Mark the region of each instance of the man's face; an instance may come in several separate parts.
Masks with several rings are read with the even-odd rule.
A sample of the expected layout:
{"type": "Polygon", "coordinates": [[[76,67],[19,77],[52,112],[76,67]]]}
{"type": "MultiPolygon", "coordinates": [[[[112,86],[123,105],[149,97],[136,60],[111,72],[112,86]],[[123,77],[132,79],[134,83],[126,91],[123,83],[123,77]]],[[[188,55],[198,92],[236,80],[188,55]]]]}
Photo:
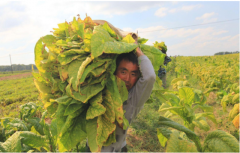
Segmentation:
{"type": "Polygon", "coordinates": [[[122,60],[119,64],[116,71],[116,76],[118,77],[125,82],[127,89],[130,90],[135,84],[139,77],[139,69],[137,64],[133,64],[132,62],[124,60],[122,60]]]}

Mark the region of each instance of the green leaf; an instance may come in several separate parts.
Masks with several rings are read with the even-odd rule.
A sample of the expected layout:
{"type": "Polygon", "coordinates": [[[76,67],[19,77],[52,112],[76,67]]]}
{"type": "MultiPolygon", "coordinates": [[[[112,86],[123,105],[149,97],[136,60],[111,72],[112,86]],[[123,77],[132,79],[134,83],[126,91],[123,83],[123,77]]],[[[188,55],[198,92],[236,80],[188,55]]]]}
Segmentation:
{"type": "Polygon", "coordinates": [[[117,77],[116,76],[117,85],[121,100],[122,100],[122,103],[126,101],[128,98],[128,90],[127,89],[124,81],[117,77]]]}
{"type": "Polygon", "coordinates": [[[65,96],[63,96],[59,98],[55,99],[55,100],[58,104],[62,104],[67,105],[72,101],[72,98],[67,96],[66,94],[65,96]]]}
{"type": "Polygon", "coordinates": [[[107,22],[105,22],[102,27],[110,34],[110,36],[118,40],[122,39],[117,35],[115,31],[110,28],[107,22]]]}
{"type": "Polygon", "coordinates": [[[84,60],[78,61],[80,60],[76,60],[72,62],[69,64],[68,70],[69,78],[72,79],[71,83],[74,90],[77,91],[78,91],[78,88],[75,87],[79,86],[75,83],[77,83],[77,74],[79,69],[81,65],[84,60]]]}
{"type": "Polygon", "coordinates": [[[114,41],[114,39],[109,35],[107,31],[100,26],[96,26],[94,29],[92,38],[91,39],[91,57],[94,58],[95,58],[103,54],[104,53],[117,53],[115,54],[127,53],[133,51],[138,46],[135,44],[131,44],[123,42],[114,41]]]}
{"type": "Polygon", "coordinates": [[[159,50],[152,46],[147,45],[143,44],[142,45],[141,43],[140,48],[144,54],[148,57],[152,64],[154,69],[154,71],[158,71],[160,66],[163,65],[164,61],[166,55],[164,54],[159,50]]]}
{"type": "Polygon", "coordinates": [[[145,44],[148,40],[149,39],[141,38],[139,37],[137,41],[138,41],[139,44],[145,44]]]}
{"type": "Polygon", "coordinates": [[[235,117],[236,116],[239,114],[239,103],[237,104],[235,104],[233,108],[229,113],[229,119],[227,120],[232,121],[235,117]]]}
{"type": "Polygon", "coordinates": [[[36,87],[40,93],[45,93],[43,94],[47,93],[51,93],[51,87],[46,84],[47,83],[40,82],[35,79],[34,78],[34,83],[36,87]]]}
{"type": "Polygon", "coordinates": [[[167,118],[160,116],[159,121],[159,125],[164,126],[165,126],[169,127],[174,128],[185,133],[189,139],[192,139],[190,140],[194,141],[195,145],[197,146],[197,150],[201,152],[202,150],[201,144],[199,138],[194,132],[180,124],[177,123],[167,118]]]}
{"type": "Polygon", "coordinates": [[[210,129],[210,127],[207,122],[205,118],[200,118],[197,120],[193,120],[192,122],[193,124],[201,129],[203,129],[205,131],[209,131],[210,129]]]}
{"type": "Polygon", "coordinates": [[[22,150],[20,136],[20,132],[17,132],[15,133],[10,137],[3,143],[1,144],[2,148],[8,152],[21,152],[22,150]]]}
{"type": "Polygon", "coordinates": [[[174,130],[170,136],[169,141],[168,139],[167,145],[166,152],[198,152],[198,151],[194,143],[190,142],[191,141],[183,140],[179,139],[180,134],[179,131],[174,130]]]}
{"type": "Polygon", "coordinates": [[[159,90],[163,89],[162,84],[162,82],[159,77],[156,76],[156,79],[152,90],[154,91],[155,90],[159,90]]]}
{"type": "Polygon", "coordinates": [[[217,122],[213,113],[214,112],[205,112],[201,113],[195,114],[196,118],[205,117],[209,119],[216,124],[217,124],[217,122]]]}
{"type": "MultiPolygon", "coordinates": [[[[127,100],[128,97],[125,97],[127,96],[121,98],[121,94],[119,92],[117,84],[117,79],[115,75],[111,74],[110,73],[110,78],[108,80],[106,85],[107,89],[111,94],[112,100],[113,101],[115,114],[116,120],[121,128],[123,128],[123,106],[122,108],[123,103],[122,98],[124,98],[124,100],[127,100]]],[[[126,93],[127,91],[125,84],[125,83],[122,82],[121,85],[122,83],[122,88],[125,90],[121,92],[123,92],[126,93]]],[[[128,96],[128,94],[126,95],[128,96]]]]}
{"type": "Polygon", "coordinates": [[[166,143],[168,139],[163,135],[161,130],[158,128],[157,131],[157,136],[160,143],[162,147],[165,147],[166,143]]]}
{"type": "Polygon", "coordinates": [[[86,127],[88,142],[89,147],[91,152],[100,152],[102,147],[102,145],[98,145],[97,140],[97,130],[98,126],[97,119],[99,118],[95,117],[97,118],[87,120],[86,123],[86,127]]]}
{"type": "Polygon", "coordinates": [[[86,119],[89,120],[87,119],[92,119],[105,113],[106,109],[101,103],[102,103],[102,92],[99,92],[98,94],[89,100],[90,105],[87,111],[86,119]]]}
{"type": "Polygon", "coordinates": [[[57,141],[58,143],[60,153],[71,149],[76,146],[79,142],[83,141],[87,136],[85,127],[86,125],[86,111],[84,111],[78,116],[79,113],[77,112],[73,115],[69,115],[67,118],[66,122],[64,124],[63,128],[62,128],[57,141]]]}
{"type": "Polygon", "coordinates": [[[101,66],[106,62],[104,61],[99,60],[95,61],[95,59],[91,64],[87,65],[87,66],[84,71],[79,81],[79,84],[82,84],[85,80],[88,75],[95,69],[101,66]]]}
{"type": "Polygon", "coordinates": [[[116,131],[115,131],[111,134],[110,135],[107,140],[103,145],[104,146],[108,146],[116,142],[116,131]]]}
{"type": "Polygon", "coordinates": [[[195,95],[192,89],[188,87],[182,87],[184,88],[180,88],[179,91],[179,98],[184,100],[184,103],[189,104],[191,106],[193,102],[194,97],[195,95]]]}
{"type": "Polygon", "coordinates": [[[35,57],[35,64],[37,68],[39,71],[40,72],[44,72],[46,71],[42,68],[41,61],[45,58],[43,57],[42,56],[42,55],[47,53],[45,49],[45,47],[42,42],[43,40],[43,38],[40,38],[37,42],[34,49],[35,57]]]}
{"type": "Polygon", "coordinates": [[[203,150],[205,152],[239,152],[239,143],[237,139],[233,136],[232,135],[221,130],[216,130],[211,132],[207,135],[207,136],[204,141],[204,145],[203,150]]]}
{"type": "Polygon", "coordinates": [[[129,33],[128,35],[123,38],[122,41],[122,42],[129,43],[134,43],[135,41],[129,33]]]}
{"type": "Polygon", "coordinates": [[[84,87],[78,87],[80,88],[79,91],[80,92],[72,91],[73,96],[72,94],[72,98],[73,98],[84,103],[85,103],[91,98],[97,94],[101,91],[102,91],[105,86],[106,82],[106,80],[104,80],[101,82],[96,84],[83,86],[84,87]]]}
{"type": "Polygon", "coordinates": [[[72,27],[74,32],[76,32],[81,39],[84,39],[84,24],[83,23],[79,23],[76,19],[75,16],[72,22],[72,27]]]}
{"type": "MultiPolygon", "coordinates": [[[[85,61],[83,62],[79,68],[77,75],[77,78],[75,84],[78,85],[79,83],[79,81],[81,78],[87,65],[91,62],[92,62],[92,58],[88,57],[87,57],[85,61]]],[[[76,88],[77,90],[77,87],[73,87],[76,88]]]]}
{"type": "Polygon", "coordinates": [[[38,148],[43,147],[47,149],[48,150],[49,150],[48,141],[47,143],[46,137],[38,135],[29,131],[23,131],[25,132],[20,132],[20,133],[22,144],[24,144],[34,148],[38,148]]]}
{"type": "Polygon", "coordinates": [[[171,104],[173,106],[179,106],[180,99],[178,98],[176,94],[170,93],[164,93],[164,95],[168,100],[171,104]]]}
{"type": "Polygon", "coordinates": [[[81,112],[85,111],[83,110],[86,109],[86,105],[83,103],[74,99],[72,99],[72,100],[67,107],[64,113],[64,116],[66,116],[76,112],[76,111],[81,112]]]}
{"type": "Polygon", "coordinates": [[[116,127],[115,120],[115,114],[113,101],[111,95],[111,93],[107,90],[106,89],[103,93],[103,94],[107,94],[103,97],[103,100],[102,105],[106,108],[106,112],[102,115],[98,116],[97,123],[98,126],[97,131],[97,141],[99,146],[102,146],[107,140],[110,134],[111,134],[115,131],[116,127]]]}
{"type": "Polygon", "coordinates": [[[48,144],[45,137],[38,135],[29,131],[17,131],[3,143],[1,143],[1,147],[5,149],[8,152],[22,152],[22,146],[25,145],[30,146],[30,147],[38,149],[38,148],[43,147],[46,149],[49,149],[48,144]]]}

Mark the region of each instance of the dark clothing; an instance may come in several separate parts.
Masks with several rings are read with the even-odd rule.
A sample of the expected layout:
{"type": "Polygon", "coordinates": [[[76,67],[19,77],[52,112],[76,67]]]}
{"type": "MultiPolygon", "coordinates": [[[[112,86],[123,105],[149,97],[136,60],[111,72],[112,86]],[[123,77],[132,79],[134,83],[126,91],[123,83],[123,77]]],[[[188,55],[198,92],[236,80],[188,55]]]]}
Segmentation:
{"type": "MultiPolygon", "coordinates": [[[[167,73],[165,68],[164,69],[161,65],[158,71],[158,76],[162,81],[164,89],[165,87],[166,89],[166,73],[167,73]]],[[[164,63],[165,67],[169,62],[171,62],[171,58],[167,56],[165,56],[164,63]]]]}

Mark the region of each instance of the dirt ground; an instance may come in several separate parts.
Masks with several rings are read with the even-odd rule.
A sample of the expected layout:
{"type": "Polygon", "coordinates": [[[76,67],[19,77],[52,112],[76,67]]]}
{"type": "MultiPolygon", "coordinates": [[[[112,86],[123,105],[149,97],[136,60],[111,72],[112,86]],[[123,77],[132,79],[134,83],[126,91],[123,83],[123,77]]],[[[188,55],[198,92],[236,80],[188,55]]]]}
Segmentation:
{"type": "Polygon", "coordinates": [[[26,73],[19,74],[8,76],[0,77],[0,81],[4,80],[8,80],[17,79],[25,77],[32,76],[32,73],[30,72],[26,73]]]}

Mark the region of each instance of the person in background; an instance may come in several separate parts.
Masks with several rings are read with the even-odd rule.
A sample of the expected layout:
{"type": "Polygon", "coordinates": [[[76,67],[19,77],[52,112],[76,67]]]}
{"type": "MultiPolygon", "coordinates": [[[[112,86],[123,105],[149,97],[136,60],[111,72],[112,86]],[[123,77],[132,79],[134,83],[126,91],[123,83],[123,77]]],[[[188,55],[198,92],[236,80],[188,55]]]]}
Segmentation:
{"type": "MultiPolygon", "coordinates": [[[[164,69],[161,65],[158,71],[158,76],[162,81],[162,85],[164,88],[165,90],[166,88],[166,72],[167,74],[165,67],[164,69]]],[[[166,54],[164,61],[164,64],[166,67],[168,63],[171,62],[171,58],[167,56],[166,52],[162,51],[165,55],[166,54]]]]}

